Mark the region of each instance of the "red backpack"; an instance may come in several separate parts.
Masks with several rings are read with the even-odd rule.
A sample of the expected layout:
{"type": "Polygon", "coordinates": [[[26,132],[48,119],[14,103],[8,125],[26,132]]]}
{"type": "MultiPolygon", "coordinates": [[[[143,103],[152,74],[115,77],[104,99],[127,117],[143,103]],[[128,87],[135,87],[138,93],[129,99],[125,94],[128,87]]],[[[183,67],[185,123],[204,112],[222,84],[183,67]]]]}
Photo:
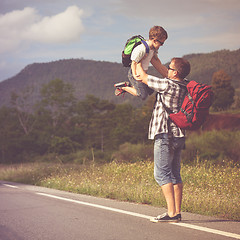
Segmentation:
{"type": "Polygon", "coordinates": [[[179,127],[183,129],[190,130],[195,130],[199,129],[206,119],[206,118],[209,114],[209,109],[212,104],[213,100],[213,94],[212,87],[208,85],[195,82],[196,81],[189,81],[187,85],[186,84],[187,89],[187,93],[183,101],[180,111],[177,113],[171,113],[170,115],[170,119],[179,127]]]}

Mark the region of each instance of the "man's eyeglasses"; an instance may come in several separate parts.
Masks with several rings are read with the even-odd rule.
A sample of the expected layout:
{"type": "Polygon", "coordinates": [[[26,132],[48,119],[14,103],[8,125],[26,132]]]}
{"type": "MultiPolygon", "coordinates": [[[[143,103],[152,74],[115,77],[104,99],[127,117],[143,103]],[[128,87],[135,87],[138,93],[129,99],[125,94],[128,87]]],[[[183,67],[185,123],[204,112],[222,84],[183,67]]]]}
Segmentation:
{"type": "Polygon", "coordinates": [[[160,44],[161,46],[165,43],[160,41],[161,40],[156,39],[160,44]]]}
{"type": "Polygon", "coordinates": [[[178,71],[174,69],[169,66],[168,65],[168,70],[169,70],[178,71]]]}

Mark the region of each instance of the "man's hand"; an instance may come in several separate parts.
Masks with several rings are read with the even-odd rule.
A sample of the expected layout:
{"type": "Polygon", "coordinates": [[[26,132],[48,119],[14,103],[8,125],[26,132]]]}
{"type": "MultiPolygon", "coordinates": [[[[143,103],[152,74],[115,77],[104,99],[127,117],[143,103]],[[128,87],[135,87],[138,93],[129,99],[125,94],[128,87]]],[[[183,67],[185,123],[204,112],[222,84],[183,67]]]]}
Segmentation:
{"type": "Polygon", "coordinates": [[[135,80],[142,82],[140,81],[142,81],[141,76],[142,75],[139,74],[135,75],[135,80]]]}
{"type": "Polygon", "coordinates": [[[140,69],[142,69],[141,63],[138,63],[134,61],[132,61],[131,66],[133,76],[135,80],[140,81],[141,81],[140,74],[137,72],[140,71],[140,69]]]}
{"type": "Polygon", "coordinates": [[[137,64],[136,69],[136,71],[137,79],[135,80],[140,81],[144,83],[147,84],[147,79],[148,75],[147,74],[143,69],[141,65],[142,64],[137,64]]]}

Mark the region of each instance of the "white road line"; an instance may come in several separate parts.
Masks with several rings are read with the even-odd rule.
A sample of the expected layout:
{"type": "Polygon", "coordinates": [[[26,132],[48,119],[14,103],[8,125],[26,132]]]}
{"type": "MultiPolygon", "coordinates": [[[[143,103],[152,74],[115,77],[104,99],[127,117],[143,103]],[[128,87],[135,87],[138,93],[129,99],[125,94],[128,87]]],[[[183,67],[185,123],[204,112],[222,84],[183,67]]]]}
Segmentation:
{"type": "MultiPolygon", "coordinates": [[[[107,207],[102,205],[94,204],[86,202],[76,200],[60,197],[53,195],[42,193],[36,193],[36,194],[48,197],[66,201],[75,203],[89,206],[106,210],[116,212],[133,216],[137,217],[146,218],[144,219],[149,219],[153,216],[149,216],[142,214],[140,214],[132,212],[119,209],[115,208],[107,207]]],[[[240,239],[240,235],[223,231],[213,229],[199,226],[189,224],[185,223],[168,223],[183,227],[197,230],[210,233],[233,238],[238,239],[240,239]]]]}
{"type": "Polygon", "coordinates": [[[125,214],[130,215],[137,217],[139,217],[148,219],[152,216],[149,216],[132,212],[127,211],[119,209],[108,207],[102,205],[94,204],[86,202],[70,199],[60,197],[53,195],[46,194],[42,193],[38,193],[36,194],[41,195],[49,197],[66,201],[75,203],[89,206],[102,209],[111,211],[125,214]]]}
{"type": "Polygon", "coordinates": [[[17,186],[6,184],[2,184],[5,186],[13,188],[19,188],[17,186]]]}
{"type": "Polygon", "coordinates": [[[206,232],[220,235],[233,238],[238,239],[240,239],[240,235],[238,234],[231,233],[227,232],[214,229],[212,229],[204,227],[193,225],[185,223],[173,223],[171,224],[176,224],[176,225],[184,227],[193,229],[202,231],[206,232]]]}

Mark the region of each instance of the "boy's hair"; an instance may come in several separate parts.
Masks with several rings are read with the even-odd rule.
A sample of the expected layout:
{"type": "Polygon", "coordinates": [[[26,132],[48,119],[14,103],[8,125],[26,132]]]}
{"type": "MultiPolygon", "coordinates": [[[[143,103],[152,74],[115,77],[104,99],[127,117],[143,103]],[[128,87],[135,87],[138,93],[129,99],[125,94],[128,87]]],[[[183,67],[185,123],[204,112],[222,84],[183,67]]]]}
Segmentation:
{"type": "Polygon", "coordinates": [[[155,39],[161,40],[161,39],[165,38],[165,41],[168,37],[168,35],[166,31],[163,27],[159,26],[153,26],[149,31],[149,38],[150,40],[155,39]]]}
{"type": "Polygon", "coordinates": [[[178,72],[179,78],[184,79],[190,72],[191,67],[189,62],[185,59],[181,58],[172,58],[171,62],[172,61],[173,61],[175,66],[176,67],[174,67],[177,72],[178,72]]]}

